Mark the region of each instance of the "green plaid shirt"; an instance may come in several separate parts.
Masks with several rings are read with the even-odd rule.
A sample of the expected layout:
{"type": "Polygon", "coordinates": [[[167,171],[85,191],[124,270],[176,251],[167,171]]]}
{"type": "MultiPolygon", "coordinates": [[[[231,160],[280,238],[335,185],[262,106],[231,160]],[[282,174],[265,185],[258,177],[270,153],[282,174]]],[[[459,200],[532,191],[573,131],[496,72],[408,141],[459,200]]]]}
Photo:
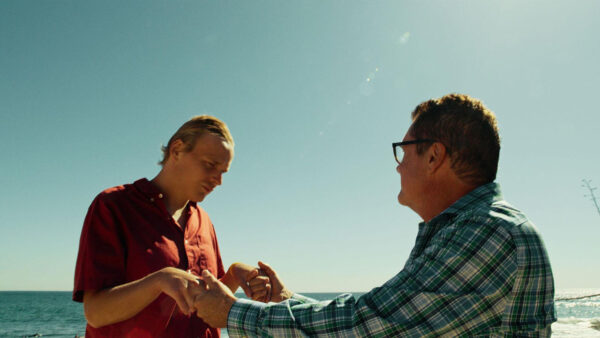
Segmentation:
{"type": "Polygon", "coordinates": [[[544,245],[536,229],[523,213],[503,201],[498,184],[491,182],[470,192],[428,223],[420,223],[416,243],[403,270],[383,285],[356,299],[351,294],[343,294],[330,301],[318,301],[298,295],[284,302],[266,304],[240,299],[231,308],[228,318],[228,333],[231,337],[242,336],[262,336],[285,337],[320,336],[351,337],[361,336],[376,337],[501,336],[524,336],[528,337],[549,336],[551,323],[555,321],[553,275],[544,245]]]}

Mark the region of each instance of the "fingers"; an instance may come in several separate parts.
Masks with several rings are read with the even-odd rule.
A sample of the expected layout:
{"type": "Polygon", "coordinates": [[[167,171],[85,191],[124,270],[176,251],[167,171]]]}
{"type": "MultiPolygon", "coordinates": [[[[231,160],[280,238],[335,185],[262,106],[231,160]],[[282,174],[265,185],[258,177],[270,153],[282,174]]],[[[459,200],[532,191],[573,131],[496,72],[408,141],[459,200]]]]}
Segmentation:
{"type": "Polygon", "coordinates": [[[206,290],[206,286],[204,282],[200,279],[198,283],[188,283],[187,292],[190,296],[192,299],[199,294],[204,290],[206,290]]]}
{"type": "Polygon", "coordinates": [[[265,272],[267,276],[272,277],[277,274],[275,272],[271,267],[271,266],[261,261],[258,261],[258,264],[261,270],[265,272]]]}
{"type": "Polygon", "coordinates": [[[252,300],[258,301],[266,303],[270,301],[271,299],[271,286],[272,285],[268,284],[261,289],[256,291],[253,291],[253,295],[252,300]]]}
{"type": "Polygon", "coordinates": [[[256,278],[251,281],[250,280],[249,287],[250,288],[252,295],[253,300],[255,298],[254,297],[256,293],[260,293],[264,294],[266,289],[267,289],[267,285],[270,285],[270,281],[268,277],[259,277],[261,278],[256,278]]]}
{"type": "Polygon", "coordinates": [[[191,272],[171,267],[167,267],[153,274],[153,279],[162,292],[174,299],[180,311],[188,316],[193,310],[194,293],[197,293],[200,286],[196,276],[192,275],[191,272]]]}
{"type": "Polygon", "coordinates": [[[248,282],[248,284],[252,289],[256,288],[260,288],[260,286],[263,286],[269,284],[270,280],[268,277],[264,276],[258,276],[248,282]]]}
{"type": "Polygon", "coordinates": [[[258,276],[259,276],[260,271],[258,270],[260,269],[254,268],[246,275],[246,282],[250,282],[250,281],[258,276]]]}
{"type": "Polygon", "coordinates": [[[284,300],[288,299],[293,296],[293,293],[285,287],[284,283],[280,280],[279,276],[271,266],[259,260],[258,264],[260,268],[264,271],[269,278],[271,287],[269,301],[276,302],[280,302],[284,300]]]}
{"type": "Polygon", "coordinates": [[[199,286],[202,290],[206,290],[207,287],[205,282],[200,278],[196,278],[198,279],[196,280],[199,286]]]}
{"type": "Polygon", "coordinates": [[[257,276],[248,283],[252,292],[251,299],[264,302],[269,302],[270,298],[269,294],[271,289],[270,280],[267,276],[257,276]]]}
{"type": "Polygon", "coordinates": [[[240,286],[243,290],[247,297],[253,298],[253,292],[248,283],[244,282],[245,281],[240,281],[240,286]]]}
{"type": "Polygon", "coordinates": [[[267,282],[258,280],[253,280],[251,285],[250,286],[252,294],[251,299],[261,301],[265,299],[267,295],[268,290],[267,288],[268,284],[268,280],[267,278],[267,282]]]}
{"type": "Polygon", "coordinates": [[[244,263],[236,262],[231,265],[227,273],[234,277],[237,286],[241,287],[245,294],[250,298],[252,298],[252,291],[249,287],[248,282],[258,276],[258,268],[253,267],[244,263]]]}
{"type": "Polygon", "coordinates": [[[218,280],[207,270],[203,270],[202,273],[202,279],[206,284],[209,289],[218,285],[218,280]]]}
{"type": "Polygon", "coordinates": [[[183,302],[185,303],[186,311],[180,305],[180,309],[187,315],[191,314],[194,310],[194,299],[197,294],[201,291],[201,286],[200,282],[203,282],[192,274],[190,270],[189,270],[184,273],[180,275],[187,281],[185,290],[183,290],[183,302]]]}
{"type": "Polygon", "coordinates": [[[268,264],[264,262],[260,261],[258,261],[258,267],[262,270],[268,275],[275,273],[275,272],[272,267],[268,264]]]}
{"type": "Polygon", "coordinates": [[[264,301],[266,303],[270,302],[272,299],[272,288],[271,284],[269,284],[265,287],[267,288],[267,293],[265,298],[264,301]]]}

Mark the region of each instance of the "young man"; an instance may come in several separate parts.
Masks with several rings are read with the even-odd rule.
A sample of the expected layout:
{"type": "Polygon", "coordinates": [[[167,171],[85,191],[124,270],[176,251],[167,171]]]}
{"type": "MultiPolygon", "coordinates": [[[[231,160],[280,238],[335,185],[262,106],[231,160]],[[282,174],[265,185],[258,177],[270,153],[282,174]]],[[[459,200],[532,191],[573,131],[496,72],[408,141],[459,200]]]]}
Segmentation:
{"type": "Polygon", "coordinates": [[[500,143],[495,117],[481,102],[465,95],[452,94],[419,104],[412,114],[413,122],[402,142],[393,143],[394,154],[398,165],[396,169],[401,177],[401,190],[398,196],[399,202],[415,211],[422,219],[415,245],[404,268],[389,281],[357,299],[348,294],[339,296],[332,302],[320,302],[292,293],[286,289],[276,273],[267,265],[258,263],[271,279],[273,301],[282,303],[261,304],[253,301],[239,300],[207,271],[202,271],[206,285],[195,298],[198,316],[215,326],[228,327],[229,336],[327,336],[364,337],[513,336],[550,336],[550,324],[555,321],[553,276],[545,248],[537,230],[524,214],[503,200],[499,186],[495,181],[499,155],[500,143]]]}
{"type": "Polygon", "coordinates": [[[198,277],[202,270],[208,270],[234,292],[240,285],[247,294],[259,298],[265,294],[265,279],[257,276],[258,270],[240,263],[233,264],[226,273],[221,259],[214,228],[206,212],[197,205],[216,187],[222,183],[222,175],[228,171],[234,154],[234,142],[226,125],[218,119],[208,116],[196,116],[181,126],[163,149],[162,170],[150,181],[144,178],[133,183],[111,188],[100,193],[91,204],[83,226],[75,274],[73,300],[83,302],[87,322],[86,337],[156,337],[218,337],[221,333],[192,314],[194,310],[191,292],[198,287],[198,277]]]}

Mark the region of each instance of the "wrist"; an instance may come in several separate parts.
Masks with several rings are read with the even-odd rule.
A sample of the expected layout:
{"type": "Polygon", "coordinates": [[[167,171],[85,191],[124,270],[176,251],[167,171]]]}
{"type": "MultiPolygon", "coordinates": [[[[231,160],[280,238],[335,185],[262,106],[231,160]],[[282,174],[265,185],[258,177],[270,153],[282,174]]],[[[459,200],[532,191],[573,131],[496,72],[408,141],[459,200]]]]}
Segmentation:
{"type": "Polygon", "coordinates": [[[232,293],[230,296],[225,298],[224,301],[224,306],[225,312],[224,310],[225,318],[225,323],[227,320],[227,318],[230,311],[233,306],[237,301],[238,299],[232,293]]]}
{"type": "Polygon", "coordinates": [[[234,262],[229,268],[223,277],[219,279],[222,283],[226,285],[232,292],[234,292],[240,287],[239,282],[236,276],[235,271],[234,262]]]}
{"type": "Polygon", "coordinates": [[[288,299],[292,298],[293,294],[294,294],[291,290],[287,289],[283,289],[281,295],[283,301],[288,299]]]}
{"type": "Polygon", "coordinates": [[[233,279],[235,276],[235,271],[237,268],[237,264],[239,263],[234,263],[232,264],[231,264],[226,272],[225,276],[228,278],[233,279]]]}
{"type": "Polygon", "coordinates": [[[150,288],[154,292],[158,295],[163,292],[166,288],[166,278],[169,272],[168,270],[174,268],[168,267],[154,272],[144,277],[145,281],[148,283],[150,288]]]}

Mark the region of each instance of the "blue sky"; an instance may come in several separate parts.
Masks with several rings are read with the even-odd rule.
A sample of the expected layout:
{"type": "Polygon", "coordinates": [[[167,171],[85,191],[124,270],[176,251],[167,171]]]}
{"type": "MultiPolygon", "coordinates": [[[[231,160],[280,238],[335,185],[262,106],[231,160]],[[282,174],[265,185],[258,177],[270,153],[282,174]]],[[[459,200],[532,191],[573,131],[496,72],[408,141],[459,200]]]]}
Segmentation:
{"type": "Polygon", "coordinates": [[[71,290],[81,224],[91,201],[102,189],[156,175],[161,145],[192,115],[209,113],[227,122],[236,141],[236,156],[223,184],[202,203],[216,227],[224,263],[266,261],[276,268],[291,289],[298,291],[366,291],[385,282],[402,268],[416,237],[418,216],[395,201],[400,185],[390,143],[401,140],[410,123],[410,112],[419,102],[455,91],[478,97],[498,115],[502,141],[498,180],[508,201],[525,211],[543,234],[559,289],[600,286],[599,256],[600,217],[580,181],[591,178],[593,186],[600,186],[600,164],[597,139],[600,122],[596,101],[600,88],[599,1],[424,1],[251,1],[1,1],[0,6],[0,187],[0,290],[71,290]]]}

